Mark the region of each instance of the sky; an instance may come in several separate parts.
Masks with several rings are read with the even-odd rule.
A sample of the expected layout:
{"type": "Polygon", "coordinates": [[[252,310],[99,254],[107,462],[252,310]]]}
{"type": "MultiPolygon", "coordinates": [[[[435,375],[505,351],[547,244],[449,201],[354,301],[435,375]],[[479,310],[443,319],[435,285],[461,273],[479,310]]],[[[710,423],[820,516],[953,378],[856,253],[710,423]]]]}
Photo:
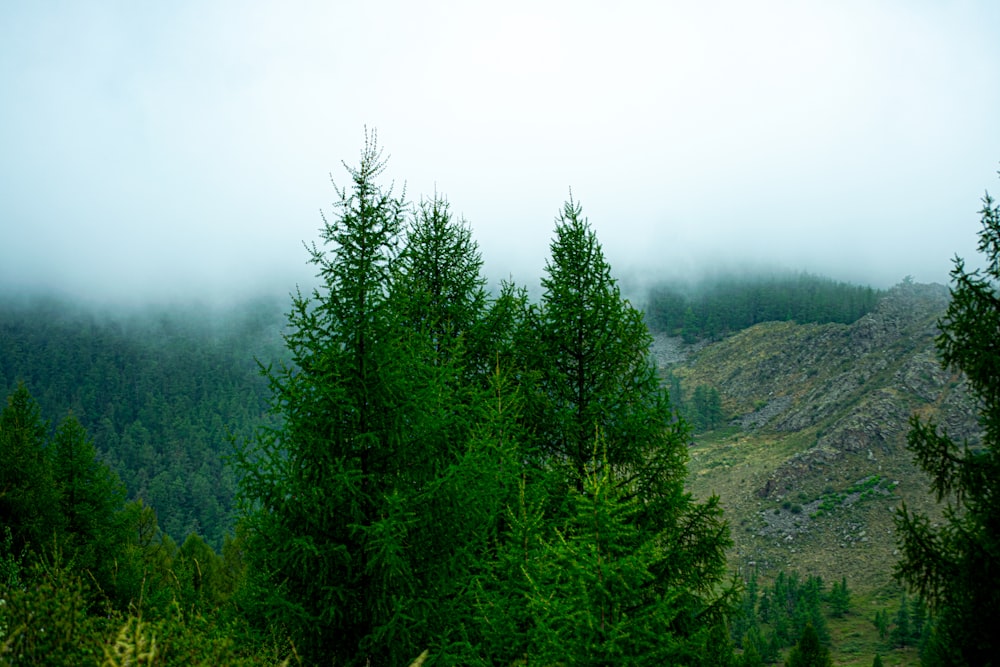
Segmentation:
{"type": "Polygon", "coordinates": [[[981,199],[987,189],[1000,195],[1000,2],[931,0],[568,2],[260,2],[212,0],[170,2],[4,0],[0,13],[0,291],[52,289],[82,300],[107,302],[239,298],[262,290],[285,293],[313,279],[302,242],[312,242],[337,196],[331,182],[348,183],[342,163],[357,164],[368,127],[390,158],[385,179],[415,202],[438,191],[472,227],[490,279],[536,285],[549,252],[555,218],[572,188],[623,285],[702,275],[740,267],[776,267],[887,287],[910,275],[919,282],[946,282],[956,253],[975,263],[981,199]]]}

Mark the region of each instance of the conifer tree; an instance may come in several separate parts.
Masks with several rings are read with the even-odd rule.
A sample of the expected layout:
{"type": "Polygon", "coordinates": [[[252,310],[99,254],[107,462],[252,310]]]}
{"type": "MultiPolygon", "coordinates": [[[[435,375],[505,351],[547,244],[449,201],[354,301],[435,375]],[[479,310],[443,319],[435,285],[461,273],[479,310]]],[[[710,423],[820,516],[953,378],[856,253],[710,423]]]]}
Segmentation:
{"type": "Polygon", "coordinates": [[[902,648],[912,644],[912,633],[908,600],[904,592],[900,602],[900,606],[894,619],[894,624],[890,634],[890,641],[895,647],[902,648]]]}
{"type": "Polygon", "coordinates": [[[309,249],[322,284],[309,295],[294,297],[286,340],[293,364],[268,373],[280,428],[262,431],[253,447],[239,452],[249,521],[248,556],[257,612],[289,628],[298,649],[317,663],[404,665],[426,649],[441,662],[468,654],[468,630],[474,605],[472,577],[486,568],[483,554],[498,542],[498,518],[507,502],[505,476],[516,476],[520,459],[490,436],[492,380],[485,371],[481,324],[490,311],[480,274],[481,260],[467,223],[452,219],[447,201],[437,196],[421,204],[407,224],[408,205],[378,183],[386,164],[372,134],[355,169],[348,166],[352,187],[339,189],[336,218],[324,219],[323,246],[309,249]]]}
{"type": "Polygon", "coordinates": [[[811,624],[807,623],[798,642],[790,651],[785,667],[832,667],[832,661],[828,650],[820,641],[819,637],[811,624]]]}
{"type": "Polygon", "coordinates": [[[566,462],[569,479],[581,490],[589,466],[601,466],[603,460],[647,498],[680,493],[685,468],[687,428],[671,413],[669,401],[649,355],[650,337],[641,313],[624,300],[595,233],[583,215],[581,206],[570,198],[559,214],[542,284],[543,294],[537,316],[537,343],[531,366],[539,370],[540,381],[533,399],[537,413],[536,424],[542,444],[553,463],[566,462]],[[605,450],[595,456],[594,443],[598,431],[605,450]]]}
{"type": "Polygon", "coordinates": [[[377,182],[386,167],[374,134],[368,135],[358,168],[345,166],[352,182],[348,188],[337,188],[336,218],[323,217],[322,247],[309,246],[310,262],[317,267],[320,284],[310,295],[295,294],[285,337],[293,365],[269,372],[274,412],[283,420],[277,429],[260,431],[255,450],[244,449],[239,455],[243,472],[243,500],[249,504],[251,569],[258,574],[263,613],[289,627],[299,647],[316,662],[363,663],[390,645],[385,633],[404,632],[398,600],[407,598],[411,582],[403,553],[409,511],[402,502],[411,454],[402,445],[402,425],[394,404],[405,390],[405,374],[396,353],[389,307],[389,286],[404,220],[405,202],[377,182]]]}
{"type": "Polygon", "coordinates": [[[96,451],[90,437],[75,415],[71,413],[60,423],[53,440],[53,476],[59,499],[63,528],[68,535],[75,565],[92,571],[102,585],[109,585],[113,560],[109,555],[117,549],[115,529],[117,514],[123,507],[125,499],[125,489],[119,478],[103,463],[96,458],[96,451]]]}
{"type": "MultiPolygon", "coordinates": [[[[539,306],[532,315],[535,339],[526,366],[536,373],[527,383],[528,428],[547,467],[561,476],[543,509],[545,523],[559,528],[559,544],[570,550],[569,563],[586,563],[581,553],[600,554],[607,569],[625,568],[620,580],[629,584],[612,596],[615,608],[628,609],[631,624],[655,616],[660,624],[660,654],[676,660],[686,652],[697,654],[707,632],[728,610],[732,589],[722,585],[729,534],[715,498],[698,504],[683,489],[688,438],[687,425],[673,412],[649,354],[650,337],[640,313],[623,299],[593,229],[582,215],[581,205],[570,199],[558,217],[539,306]],[[607,511],[608,529],[595,530],[594,521],[607,511]],[[597,503],[601,503],[582,513],[580,503],[597,503]],[[567,503],[559,487],[573,489],[567,503]]],[[[583,572],[563,567],[564,586],[585,588],[593,583],[583,572]]],[[[616,641],[610,633],[600,641],[592,637],[585,644],[609,651],[616,641]]],[[[605,626],[615,615],[610,607],[590,619],[604,618],[605,626]]],[[[636,642],[647,636],[635,626],[630,641],[636,642]]],[[[581,602],[578,611],[603,608],[581,602]]],[[[630,628],[630,624],[613,624],[613,629],[630,628]]]]}
{"type": "Polygon", "coordinates": [[[828,596],[828,601],[830,605],[832,615],[836,617],[841,617],[847,612],[850,606],[850,593],[846,581],[846,577],[842,577],[841,582],[834,582],[831,591],[828,596]]]}
{"type": "Polygon", "coordinates": [[[982,433],[980,442],[956,442],[936,423],[913,417],[907,443],[918,465],[929,474],[937,502],[946,502],[943,526],[933,526],[928,517],[901,507],[896,520],[903,556],[896,570],[897,577],[925,599],[936,620],[934,639],[956,657],[953,664],[985,665],[999,654],[996,629],[1000,624],[1000,380],[1000,292],[1000,209],[987,192],[983,199],[978,249],[982,256],[982,268],[968,271],[963,260],[956,257],[951,275],[951,302],[939,325],[940,333],[936,341],[943,367],[962,373],[976,401],[982,433]]]}
{"type": "Polygon", "coordinates": [[[6,406],[0,414],[0,511],[0,524],[10,527],[12,535],[11,550],[18,554],[27,547],[39,552],[61,529],[58,495],[53,479],[51,457],[46,445],[48,426],[42,417],[40,408],[23,383],[19,383],[15,390],[8,396],[6,406]]]}

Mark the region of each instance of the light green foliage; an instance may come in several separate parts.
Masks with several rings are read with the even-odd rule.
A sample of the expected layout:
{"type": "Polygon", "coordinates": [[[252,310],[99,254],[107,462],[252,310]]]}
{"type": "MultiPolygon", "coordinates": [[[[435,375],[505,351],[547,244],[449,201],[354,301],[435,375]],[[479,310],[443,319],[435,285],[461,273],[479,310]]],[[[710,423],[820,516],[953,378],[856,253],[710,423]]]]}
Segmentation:
{"type": "Polygon", "coordinates": [[[106,626],[100,616],[87,614],[91,604],[89,587],[79,574],[68,567],[57,549],[50,556],[34,561],[25,573],[22,585],[0,586],[0,635],[0,665],[64,665],[68,667],[95,663],[101,652],[102,634],[106,626]]]}
{"type": "Polygon", "coordinates": [[[896,570],[897,577],[925,599],[937,618],[932,642],[940,645],[930,653],[951,655],[948,664],[985,665],[999,654],[996,630],[1000,625],[1000,496],[1000,354],[997,342],[1000,329],[1000,209],[988,194],[984,196],[978,247],[984,268],[968,272],[962,259],[956,258],[952,272],[951,302],[940,324],[937,344],[943,366],[963,374],[977,402],[983,439],[977,443],[956,443],[939,425],[913,418],[907,443],[920,467],[929,474],[938,502],[946,502],[943,525],[933,526],[929,518],[902,507],[896,521],[903,556],[896,570]]]}
{"type": "Polygon", "coordinates": [[[514,532],[504,551],[502,571],[506,577],[496,584],[509,593],[498,598],[521,597],[506,606],[492,606],[488,624],[505,630],[495,641],[507,643],[512,655],[537,664],[677,664],[689,661],[698,652],[680,628],[705,611],[705,604],[686,590],[663,591],[657,584],[658,546],[637,528],[636,521],[642,502],[626,496],[613,482],[607,465],[600,470],[586,475],[583,492],[572,490],[568,499],[570,507],[567,518],[550,529],[537,507],[532,508],[524,495],[517,516],[510,517],[514,532]]]}

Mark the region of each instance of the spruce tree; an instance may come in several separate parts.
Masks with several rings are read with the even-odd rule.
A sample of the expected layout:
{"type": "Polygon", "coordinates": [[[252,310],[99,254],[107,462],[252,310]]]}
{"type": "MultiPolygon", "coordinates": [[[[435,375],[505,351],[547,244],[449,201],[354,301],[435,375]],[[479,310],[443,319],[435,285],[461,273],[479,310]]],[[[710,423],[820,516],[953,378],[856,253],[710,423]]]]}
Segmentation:
{"type": "Polygon", "coordinates": [[[7,405],[0,414],[0,507],[0,524],[11,528],[11,551],[19,555],[26,547],[38,552],[51,542],[61,530],[61,516],[58,503],[58,492],[53,480],[51,454],[46,445],[49,425],[42,418],[40,408],[23,383],[19,383],[15,390],[7,397],[7,405]]]}
{"type": "Polygon", "coordinates": [[[404,221],[405,203],[378,182],[386,166],[374,133],[367,137],[358,168],[345,166],[352,182],[348,188],[337,188],[336,217],[323,217],[322,246],[309,245],[310,262],[317,267],[320,285],[309,294],[295,293],[285,338],[293,364],[269,372],[273,409],[282,425],[259,433],[254,449],[241,451],[243,498],[249,509],[251,570],[259,577],[260,607],[269,620],[288,626],[299,648],[314,661],[353,664],[405,660],[387,648],[395,644],[386,640],[389,633],[405,634],[402,601],[413,591],[404,552],[409,511],[403,502],[412,453],[402,447],[402,426],[396,403],[406,390],[406,380],[392,338],[389,287],[404,221]]]}
{"type": "Polygon", "coordinates": [[[978,249],[982,256],[982,268],[967,271],[964,261],[956,256],[951,274],[951,303],[938,325],[940,332],[936,342],[943,366],[962,374],[975,400],[982,432],[979,442],[957,442],[936,423],[913,417],[907,443],[918,465],[929,475],[937,501],[946,503],[943,526],[933,526],[929,518],[902,506],[896,520],[902,554],[895,575],[923,598],[936,618],[934,638],[956,657],[954,664],[985,665],[999,654],[996,630],[1000,625],[1000,380],[1000,291],[1000,209],[988,193],[984,195],[978,249]]]}
{"type": "Polygon", "coordinates": [[[534,400],[537,417],[536,425],[543,447],[554,464],[566,462],[568,478],[581,490],[589,466],[608,464],[649,498],[664,494],[672,496],[680,492],[686,463],[687,428],[675,418],[649,354],[651,339],[641,313],[624,300],[595,233],[583,215],[581,206],[570,198],[559,213],[542,284],[543,292],[537,316],[537,341],[531,366],[541,373],[534,400]],[[595,434],[599,433],[605,450],[594,455],[595,434]]]}
{"type": "Polygon", "coordinates": [[[533,374],[527,381],[527,427],[546,468],[557,475],[542,511],[544,521],[558,530],[557,552],[583,569],[564,566],[559,573],[564,586],[582,590],[595,584],[603,567],[622,585],[602,605],[597,599],[576,605],[576,614],[592,613],[586,626],[605,628],[581,642],[609,658],[625,646],[617,633],[625,633],[634,648],[647,639],[651,628],[658,627],[659,649],[645,652],[651,661],[678,661],[699,653],[707,633],[729,609],[733,590],[724,586],[724,550],[731,542],[715,497],[701,504],[683,490],[689,428],[672,410],[649,353],[651,339],[641,314],[623,299],[596,236],[577,203],[570,198],[559,215],[542,285],[541,303],[532,316],[535,343],[526,355],[533,374]],[[603,566],[589,568],[584,553],[598,559],[603,566]],[[599,517],[606,517],[607,524],[598,529],[599,517]]]}
{"type": "Polygon", "coordinates": [[[310,261],[319,268],[320,285],[309,296],[295,295],[285,337],[293,363],[268,371],[279,428],[264,431],[238,454],[243,473],[242,497],[247,507],[249,567],[255,612],[288,628],[298,649],[315,663],[404,665],[427,649],[440,664],[469,658],[476,600],[473,580],[489,570],[488,553],[495,553],[521,460],[505,432],[508,369],[486,363],[490,343],[510,334],[501,327],[517,320],[518,300],[509,295],[490,305],[484,291],[480,256],[467,223],[452,218],[446,199],[436,196],[414,210],[378,182],[386,165],[373,135],[367,141],[358,168],[347,167],[353,185],[337,191],[336,217],[324,218],[321,247],[310,246],[310,261]],[[487,333],[482,324],[489,319],[498,327],[487,333]]]}
{"type": "Polygon", "coordinates": [[[819,637],[811,624],[806,624],[798,643],[791,649],[785,667],[832,667],[832,661],[828,650],[820,641],[819,637]]]}
{"type": "Polygon", "coordinates": [[[842,577],[841,582],[834,582],[830,593],[827,598],[830,605],[831,614],[836,617],[841,617],[849,610],[850,604],[850,593],[846,581],[846,577],[842,577]]]}
{"type": "Polygon", "coordinates": [[[108,556],[117,548],[115,529],[117,514],[123,507],[125,500],[125,489],[119,478],[103,463],[96,458],[96,451],[90,437],[75,415],[71,413],[60,423],[53,440],[53,475],[58,495],[64,530],[67,534],[75,566],[90,570],[102,585],[109,587],[114,559],[108,556]]]}
{"type": "Polygon", "coordinates": [[[894,619],[894,624],[889,636],[891,642],[895,647],[902,648],[912,644],[911,639],[912,632],[910,618],[909,604],[905,593],[901,596],[900,606],[894,619]]]}

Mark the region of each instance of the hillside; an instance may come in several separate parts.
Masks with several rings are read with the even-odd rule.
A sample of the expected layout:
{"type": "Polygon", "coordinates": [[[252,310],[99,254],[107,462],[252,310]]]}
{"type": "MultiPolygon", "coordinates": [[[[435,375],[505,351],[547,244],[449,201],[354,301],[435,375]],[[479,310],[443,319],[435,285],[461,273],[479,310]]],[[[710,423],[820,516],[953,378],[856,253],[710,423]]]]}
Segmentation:
{"type": "Polygon", "coordinates": [[[248,437],[254,428],[267,423],[268,388],[255,359],[267,362],[281,357],[281,306],[266,298],[217,311],[194,307],[98,313],[57,298],[0,299],[0,388],[6,398],[22,381],[38,403],[52,431],[71,411],[87,430],[100,457],[124,481],[131,499],[139,498],[156,509],[160,526],[180,544],[190,532],[198,532],[217,549],[225,534],[233,532],[235,478],[226,460],[232,449],[230,439],[248,437]]]}
{"type": "Polygon", "coordinates": [[[762,323],[717,342],[697,347],[660,337],[654,346],[662,370],[679,378],[686,394],[703,385],[718,390],[727,426],[697,435],[691,449],[689,488],[697,496],[719,495],[733,530],[734,546],[729,555],[732,566],[745,573],[755,570],[765,577],[782,569],[817,574],[832,582],[846,576],[856,590],[872,592],[888,585],[897,555],[892,516],[899,502],[936,512],[924,475],[915,468],[905,447],[909,417],[915,413],[938,420],[953,436],[974,439],[978,429],[974,410],[960,377],[941,368],[935,350],[936,321],[944,312],[950,295],[944,286],[904,283],[888,291],[874,310],[851,324],[762,323]]]}

